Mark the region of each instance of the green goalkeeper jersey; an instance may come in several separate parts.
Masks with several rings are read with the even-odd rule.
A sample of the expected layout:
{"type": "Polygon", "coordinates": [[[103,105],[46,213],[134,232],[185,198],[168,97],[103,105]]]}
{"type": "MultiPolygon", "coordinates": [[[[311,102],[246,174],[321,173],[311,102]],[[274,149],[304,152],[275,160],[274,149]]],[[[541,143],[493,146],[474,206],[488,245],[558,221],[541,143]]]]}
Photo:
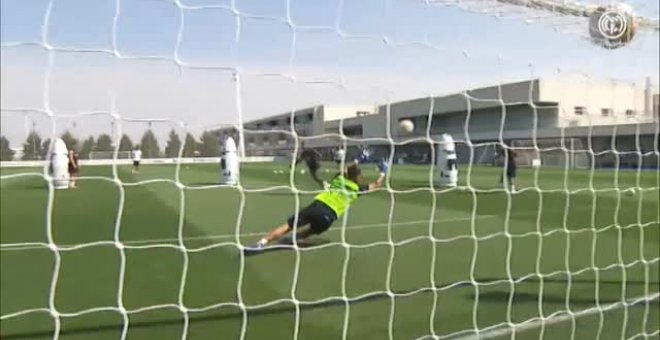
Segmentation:
{"type": "Polygon", "coordinates": [[[366,190],[366,187],[360,186],[359,184],[348,179],[343,176],[339,175],[330,182],[328,190],[319,194],[315,198],[315,200],[322,202],[332,209],[338,217],[342,216],[353,201],[358,198],[360,192],[366,190]]]}

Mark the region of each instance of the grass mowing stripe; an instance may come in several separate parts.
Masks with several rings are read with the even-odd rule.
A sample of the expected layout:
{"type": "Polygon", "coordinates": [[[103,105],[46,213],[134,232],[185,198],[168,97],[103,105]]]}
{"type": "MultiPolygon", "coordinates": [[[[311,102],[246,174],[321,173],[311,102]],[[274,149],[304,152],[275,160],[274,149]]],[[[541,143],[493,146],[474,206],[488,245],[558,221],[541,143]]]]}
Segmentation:
{"type": "MultiPolygon", "coordinates": [[[[428,226],[429,220],[417,220],[419,221],[398,222],[394,222],[390,224],[382,223],[346,226],[352,230],[379,228],[391,226],[406,226],[419,225],[428,226]]],[[[12,244],[0,244],[0,250],[4,251],[8,250],[33,249],[37,248],[48,247],[48,244],[43,243],[16,243],[12,244]]],[[[179,238],[161,238],[163,239],[129,240],[121,243],[125,245],[138,244],[152,244],[174,242],[179,241],[179,238]]],[[[182,238],[183,241],[202,240],[208,240],[230,238],[236,237],[236,234],[222,234],[218,235],[214,235],[187,237],[182,238]]],[[[459,217],[461,218],[438,219],[431,221],[435,222],[469,221],[472,217],[459,217]]],[[[265,232],[245,233],[237,235],[240,237],[247,237],[262,236],[265,232]]],[[[61,248],[67,248],[77,246],[74,244],[69,244],[65,245],[57,245],[61,248]]],[[[497,217],[497,215],[487,215],[483,216],[479,216],[476,218],[490,218],[497,217]]],[[[334,228],[327,231],[330,233],[342,230],[338,228],[334,228]]]]}
{"type": "MultiPolygon", "coordinates": [[[[359,225],[347,226],[351,231],[378,228],[382,228],[392,226],[421,226],[428,227],[429,222],[435,223],[444,222],[471,221],[472,217],[459,217],[455,218],[436,219],[431,221],[427,220],[421,220],[401,222],[365,224],[359,225]]],[[[27,243],[20,243],[0,244],[0,251],[25,250],[47,248],[50,246],[46,243],[31,242],[27,243]]],[[[128,240],[120,243],[124,245],[133,245],[154,244],[178,242],[180,238],[162,238],[158,239],[128,240]]],[[[186,237],[181,238],[182,241],[211,240],[230,238],[235,238],[237,235],[233,234],[221,234],[217,235],[205,235],[186,237]]],[[[69,248],[75,248],[81,244],[58,244],[59,250],[74,250],[69,248]]],[[[249,237],[262,236],[266,232],[254,232],[252,233],[243,233],[238,235],[240,237],[249,237]]],[[[534,211],[533,213],[519,214],[510,216],[511,220],[521,217],[537,215],[534,211]]],[[[475,217],[478,219],[486,219],[500,217],[499,215],[483,215],[475,217]]],[[[115,241],[105,241],[95,242],[99,245],[113,245],[115,241]]],[[[332,228],[327,233],[341,232],[341,228],[332,228]]],[[[527,234],[522,235],[514,235],[511,237],[522,236],[527,236],[527,234]]],[[[558,232],[563,230],[556,230],[558,232]]]]}

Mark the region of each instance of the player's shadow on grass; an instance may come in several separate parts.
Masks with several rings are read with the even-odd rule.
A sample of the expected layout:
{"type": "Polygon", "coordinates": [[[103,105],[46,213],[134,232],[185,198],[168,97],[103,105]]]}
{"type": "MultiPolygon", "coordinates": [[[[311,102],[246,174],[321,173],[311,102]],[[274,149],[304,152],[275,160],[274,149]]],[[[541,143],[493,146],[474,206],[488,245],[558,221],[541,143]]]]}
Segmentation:
{"type": "MultiPolygon", "coordinates": [[[[551,303],[562,304],[566,302],[566,297],[563,295],[545,294],[541,297],[538,293],[515,292],[513,296],[512,303],[521,303],[530,302],[537,303],[539,299],[546,303],[551,303]]],[[[599,298],[598,301],[593,297],[588,297],[570,296],[568,302],[572,305],[583,305],[584,307],[595,306],[597,302],[602,304],[621,303],[621,298],[599,298]]],[[[479,293],[479,301],[486,301],[504,303],[509,303],[509,292],[503,291],[498,291],[494,292],[479,293]]],[[[648,303],[655,305],[659,304],[659,300],[653,300],[648,303]]],[[[474,292],[468,296],[473,302],[475,298],[474,292]]]]}
{"type": "MultiPolygon", "coordinates": [[[[514,291],[514,295],[512,301],[513,303],[538,302],[540,298],[543,302],[554,303],[565,303],[567,298],[563,295],[545,294],[541,297],[538,293],[533,293],[514,291]]],[[[480,293],[478,297],[480,301],[486,301],[508,303],[510,296],[510,292],[508,291],[493,291],[480,293]]],[[[597,304],[596,300],[592,297],[585,298],[576,296],[571,296],[568,303],[579,305],[587,305],[589,306],[597,304]]],[[[564,278],[543,278],[544,284],[565,284],[569,281],[564,278]]],[[[574,279],[570,280],[573,285],[588,284],[595,284],[597,281],[590,279],[574,279]]],[[[624,282],[617,280],[598,280],[599,285],[610,285],[621,286],[624,282]]],[[[506,278],[481,278],[476,281],[482,283],[502,282],[506,281],[506,278]]],[[[626,281],[626,286],[643,286],[647,284],[646,282],[638,280],[630,280],[626,281]]],[[[529,278],[516,284],[518,285],[531,284],[537,284],[541,282],[538,278],[529,278]]],[[[621,302],[617,297],[616,299],[599,299],[598,302],[607,304],[621,302]]],[[[660,282],[648,282],[649,286],[659,286],[660,282]]],[[[467,298],[473,300],[477,297],[472,292],[467,298]]],[[[651,304],[658,304],[659,300],[650,301],[651,304]]]]}
{"type": "Polygon", "coordinates": [[[4,190],[2,191],[9,191],[13,190],[17,191],[22,190],[29,190],[48,191],[49,187],[47,183],[28,183],[26,184],[12,184],[12,185],[2,189],[4,190]]]}
{"type": "MultiPolygon", "coordinates": [[[[274,315],[286,313],[294,313],[298,310],[313,310],[334,307],[345,308],[347,302],[342,297],[330,298],[320,302],[304,303],[297,306],[289,302],[283,302],[258,310],[250,310],[246,313],[250,317],[274,315]]],[[[109,324],[63,329],[59,332],[60,336],[78,335],[87,334],[91,337],[100,332],[120,332],[124,328],[124,323],[109,324]]],[[[190,324],[194,324],[226,320],[241,319],[245,316],[243,311],[229,312],[225,310],[208,315],[191,315],[188,320],[190,324]]],[[[412,289],[404,291],[393,291],[398,295],[407,295],[413,292],[424,294],[429,294],[440,289],[468,289],[472,291],[465,296],[471,299],[475,298],[472,288],[473,284],[467,280],[462,282],[438,285],[433,289],[429,287],[422,289],[412,289]]],[[[171,318],[167,319],[137,322],[133,321],[128,326],[132,329],[146,329],[179,324],[183,324],[183,318],[171,318]]],[[[21,339],[45,337],[49,338],[53,336],[53,330],[37,330],[26,333],[8,334],[2,334],[2,340],[13,339],[21,339]]],[[[386,292],[375,292],[349,301],[349,305],[384,299],[391,299],[391,295],[386,292]]],[[[509,296],[508,292],[487,292],[479,295],[480,301],[488,301],[508,303],[509,296]]],[[[538,294],[521,293],[514,297],[514,302],[538,302],[538,294]]],[[[543,301],[565,303],[565,297],[549,296],[544,296],[543,301]]],[[[481,278],[476,280],[482,284],[498,282],[507,279],[503,278],[481,278]]],[[[572,303],[596,304],[594,299],[570,298],[572,303]]],[[[546,278],[543,283],[566,283],[563,279],[546,278]]],[[[573,279],[571,283],[594,283],[594,280],[578,279],[573,279]]],[[[612,284],[621,285],[622,281],[614,281],[600,280],[599,284],[612,284]]],[[[626,285],[644,285],[644,281],[626,281],[626,285]]],[[[610,303],[621,302],[621,299],[599,300],[600,303],[610,303]]],[[[643,307],[646,303],[640,302],[627,307],[643,307]]],[[[534,283],[539,281],[531,278],[522,282],[534,283]]],[[[650,304],[656,305],[660,302],[654,299],[650,304]]],[[[649,285],[659,285],[659,282],[650,282],[649,285]]]]}
{"type": "MultiPolygon", "coordinates": [[[[475,280],[481,284],[484,284],[498,282],[503,282],[509,280],[505,277],[482,277],[475,280]]],[[[546,284],[555,284],[568,283],[568,280],[564,278],[551,277],[547,277],[542,280],[546,284]]],[[[570,283],[577,284],[581,284],[596,283],[596,281],[592,279],[573,278],[570,283]]],[[[619,280],[598,280],[598,283],[602,285],[622,285],[623,281],[619,280]]],[[[541,283],[538,277],[529,277],[517,283],[519,285],[530,283],[541,283]]],[[[645,285],[646,281],[636,280],[627,280],[625,285],[645,285]]],[[[660,282],[648,282],[649,285],[660,285],[660,282]]],[[[513,280],[519,280],[519,278],[513,277],[513,280]]]]}
{"type": "MultiPolygon", "coordinates": [[[[511,303],[537,303],[540,298],[543,302],[550,303],[562,304],[566,302],[566,297],[562,295],[544,294],[541,298],[540,294],[523,292],[515,292],[511,303]]],[[[494,292],[479,293],[479,301],[486,301],[502,303],[508,303],[510,296],[509,292],[503,291],[498,291],[494,292]]],[[[593,298],[587,298],[571,296],[568,302],[572,305],[594,306],[598,302],[593,298]]],[[[612,299],[601,298],[597,301],[602,304],[608,304],[620,302],[622,300],[614,298],[612,299]]],[[[474,301],[475,295],[470,293],[470,299],[474,301]]],[[[653,304],[658,304],[657,300],[650,302],[653,304]]]]}

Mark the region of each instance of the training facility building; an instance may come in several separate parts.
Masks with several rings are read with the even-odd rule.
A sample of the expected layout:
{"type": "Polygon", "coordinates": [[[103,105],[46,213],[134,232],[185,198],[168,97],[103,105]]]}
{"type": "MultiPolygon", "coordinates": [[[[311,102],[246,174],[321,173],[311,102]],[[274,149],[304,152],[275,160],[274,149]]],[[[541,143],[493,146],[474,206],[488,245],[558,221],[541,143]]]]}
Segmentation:
{"type": "MultiPolygon", "coordinates": [[[[588,166],[593,162],[600,166],[635,166],[640,165],[654,167],[658,164],[657,148],[660,119],[658,90],[650,85],[650,80],[641,86],[619,82],[564,78],[535,79],[467,90],[443,96],[419,98],[386,104],[352,107],[321,105],[275,115],[244,123],[243,147],[246,156],[289,156],[294,148],[293,130],[308,147],[317,147],[329,157],[332,149],[346,143],[350,152],[352,146],[368,144],[376,153],[389,154],[394,141],[395,157],[406,162],[429,162],[433,144],[445,133],[450,134],[457,142],[459,162],[466,162],[489,163],[494,161],[495,145],[500,142],[520,150],[522,164],[531,163],[532,159],[541,159],[544,164],[562,166],[568,161],[572,167],[588,166]],[[409,133],[399,130],[399,122],[406,119],[414,122],[414,130],[409,133]]],[[[226,129],[221,131],[221,135],[231,135],[240,140],[236,130],[226,129]]]]}

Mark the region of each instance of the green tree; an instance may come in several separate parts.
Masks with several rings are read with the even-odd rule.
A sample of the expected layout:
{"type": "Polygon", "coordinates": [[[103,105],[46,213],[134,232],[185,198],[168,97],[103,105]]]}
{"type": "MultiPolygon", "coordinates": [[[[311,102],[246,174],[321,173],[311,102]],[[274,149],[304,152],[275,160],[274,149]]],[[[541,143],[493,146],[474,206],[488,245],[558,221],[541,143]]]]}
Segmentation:
{"type": "Polygon", "coordinates": [[[67,130],[60,137],[64,142],[67,147],[67,149],[71,150],[72,149],[78,147],[79,143],[78,139],[75,138],[71,132],[67,130]]]}
{"type": "Polygon", "coordinates": [[[165,153],[166,157],[171,158],[179,157],[178,156],[181,146],[181,141],[178,134],[172,129],[169,134],[167,144],[165,148],[165,153]]]}
{"type": "Polygon", "coordinates": [[[94,151],[114,151],[114,149],[111,136],[107,134],[102,134],[97,138],[96,145],[94,151]]]}
{"type": "Polygon", "coordinates": [[[123,134],[120,140],[119,147],[119,151],[132,151],[134,146],[133,147],[133,143],[129,136],[125,134],[123,134]]]}
{"type": "Polygon", "coordinates": [[[14,151],[10,148],[10,144],[8,139],[1,135],[0,140],[0,160],[3,161],[10,161],[12,160],[14,155],[14,151]]]}
{"type": "Polygon", "coordinates": [[[79,152],[79,155],[81,159],[89,159],[90,154],[95,148],[95,142],[94,137],[90,136],[82,142],[82,145],[79,152]]]}
{"type": "Polygon", "coordinates": [[[25,160],[38,160],[42,158],[42,140],[38,133],[33,130],[27,137],[25,142],[23,146],[24,153],[22,159],[25,160]]]}
{"type": "Polygon", "coordinates": [[[185,139],[183,150],[183,154],[182,157],[192,157],[195,155],[195,151],[197,151],[199,147],[199,144],[192,134],[188,133],[187,132],[185,139]]]}
{"type": "Polygon", "coordinates": [[[207,157],[218,157],[220,154],[220,147],[219,143],[220,143],[219,137],[217,132],[213,131],[204,131],[200,138],[201,143],[200,144],[199,150],[202,156],[207,157]]]}
{"type": "Polygon", "coordinates": [[[161,153],[156,136],[155,135],[152,130],[147,130],[141,139],[140,147],[144,158],[155,158],[160,157],[161,153]]]}

